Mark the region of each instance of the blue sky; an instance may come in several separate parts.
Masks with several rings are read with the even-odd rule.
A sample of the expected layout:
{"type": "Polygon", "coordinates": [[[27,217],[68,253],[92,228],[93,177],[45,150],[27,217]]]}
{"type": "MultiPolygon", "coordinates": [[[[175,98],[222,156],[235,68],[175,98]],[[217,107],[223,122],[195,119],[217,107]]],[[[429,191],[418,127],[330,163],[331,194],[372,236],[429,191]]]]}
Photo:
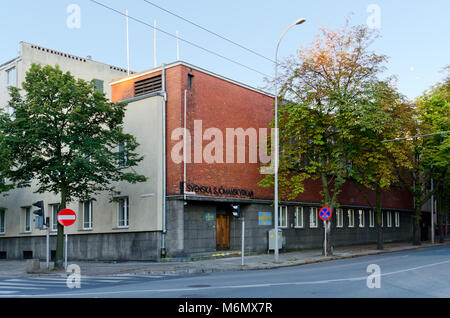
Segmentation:
{"type": "MultiPolygon", "coordinates": [[[[342,0],[338,1],[326,0],[307,1],[299,0],[251,0],[241,1],[233,0],[223,1],[191,0],[149,0],[215,32],[273,59],[278,39],[287,27],[299,17],[305,17],[308,22],[291,30],[283,40],[279,53],[281,59],[295,53],[300,47],[308,44],[318,32],[321,25],[336,28],[342,26],[346,17],[353,13],[352,24],[365,24],[374,11],[367,12],[368,5],[375,4],[380,10],[380,38],[373,45],[373,50],[390,56],[387,75],[397,75],[399,90],[410,98],[420,95],[424,90],[443,78],[442,68],[449,64],[450,2],[446,0],[423,1],[419,0],[382,0],[342,0]]],[[[95,60],[126,68],[126,41],[125,18],[87,0],[16,0],[2,3],[3,15],[0,21],[1,38],[0,63],[17,56],[19,42],[24,41],[61,51],[85,57],[91,55],[95,60]],[[69,28],[66,23],[69,16],[67,9],[71,3],[80,7],[80,28],[69,28]]],[[[181,37],[269,75],[274,73],[272,63],[219,39],[140,0],[121,1],[117,0],[96,0],[123,12],[128,9],[130,15],[152,24],[156,18],[158,27],[174,34],[178,29],[181,37]]],[[[264,87],[262,75],[185,44],[181,43],[181,59],[190,63],[255,87],[264,87]]],[[[130,20],[130,38],[131,70],[142,71],[153,67],[153,29],[130,20]]],[[[157,34],[157,56],[158,64],[174,62],[177,57],[176,40],[163,34],[157,34]]]]}

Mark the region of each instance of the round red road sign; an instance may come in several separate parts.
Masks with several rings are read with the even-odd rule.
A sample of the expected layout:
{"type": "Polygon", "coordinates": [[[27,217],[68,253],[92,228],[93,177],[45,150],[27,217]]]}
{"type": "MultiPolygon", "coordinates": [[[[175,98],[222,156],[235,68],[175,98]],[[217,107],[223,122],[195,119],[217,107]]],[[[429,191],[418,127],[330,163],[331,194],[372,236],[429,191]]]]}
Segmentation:
{"type": "Polygon", "coordinates": [[[76,220],[76,214],[73,210],[69,209],[65,209],[61,211],[60,211],[57,216],[57,219],[60,224],[64,226],[69,226],[73,224],[76,220]]]}
{"type": "Polygon", "coordinates": [[[319,213],[319,217],[324,221],[326,221],[330,219],[331,218],[331,214],[332,214],[330,209],[328,207],[324,207],[320,209],[319,213]]]}

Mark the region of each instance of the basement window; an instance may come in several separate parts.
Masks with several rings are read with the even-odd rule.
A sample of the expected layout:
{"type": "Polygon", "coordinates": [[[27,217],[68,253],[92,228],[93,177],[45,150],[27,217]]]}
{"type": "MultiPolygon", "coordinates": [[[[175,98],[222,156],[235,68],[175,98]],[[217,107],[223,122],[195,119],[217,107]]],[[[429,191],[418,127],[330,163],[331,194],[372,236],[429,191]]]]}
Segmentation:
{"type": "Polygon", "coordinates": [[[23,259],[27,260],[28,259],[32,259],[33,257],[33,252],[31,251],[23,251],[23,259]]]}
{"type": "Polygon", "coordinates": [[[158,76],[157,76],[138,81],[134,83],[135,95],[135,97],[140,96],[154,92],[161,91],[162,89],[162,76],[160,75],[158,76]]]}

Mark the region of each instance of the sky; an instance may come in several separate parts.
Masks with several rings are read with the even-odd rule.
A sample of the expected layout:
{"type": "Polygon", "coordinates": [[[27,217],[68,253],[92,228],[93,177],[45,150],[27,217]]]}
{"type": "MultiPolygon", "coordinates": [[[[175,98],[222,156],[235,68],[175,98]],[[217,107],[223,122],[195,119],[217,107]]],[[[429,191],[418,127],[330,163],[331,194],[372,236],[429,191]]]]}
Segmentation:
{"type": "MultiPolygon", "coordinates": [[[[365,24],[378,30],[381,36],[372,46],[373,51],[390,56],[385,76],[397,75],[399,91],[411,99],[418,96],[444,77],[442,67],[449,65],[450,39],[450,0],[369,0],[318,0],[314,1],[294,0],[230,0],[224,1],[190,0],[149,0],[157,5],[273,60],[278,40],[287,27],[303,16],[307,22],[290,30],[282,40],[278,55],[280,60],[294,54],[303,46],[307,46],[320,31],[321,26],[336,28],[342,27],[347,17],[351,16],[351,24],[365,24]]],[[[84,57],[91,56],[94,60],[121,67],[127,68],[126,37],[126,18],[89,0],[18,0],[12,1],[0,0],[3,15],[0,24],[0,64],[18,56],[19,42],[23,41],[60,51],[84,57]]],[[[274,76],[274,63],[210,34],[141,0],[95,0],[122,12],[128,11],[130,16],[152,25],[156,19],[157,27],[174,35],[179,31],[180,37],[227,58],[222,58],[180,41],[180,59],[187,62],[229,78],[259,88],[265,88],[264,75],[274,76]],[[248,67],[229,62],[228,58],[248,67]]],[[[130,19],[129,26],[130,60],[131,70],[139,72],[152,68],[154,64],[154,32],[152,28],[130,19]]],[[[157,65],[177,61],[177,39],[157,31],[157,65]]]]}

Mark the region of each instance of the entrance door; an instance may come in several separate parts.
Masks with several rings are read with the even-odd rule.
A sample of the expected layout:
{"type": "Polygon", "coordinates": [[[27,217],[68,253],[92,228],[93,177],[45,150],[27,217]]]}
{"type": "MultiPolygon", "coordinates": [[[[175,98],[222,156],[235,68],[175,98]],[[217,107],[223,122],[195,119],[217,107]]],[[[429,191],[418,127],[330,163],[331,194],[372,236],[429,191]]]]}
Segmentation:
{"type": "Polygon", "coordinates": [[[216,249],[219,250],[229,250],[230,248],[230,216],[226,214],[217,214],[216,217],[216,249]]]}

